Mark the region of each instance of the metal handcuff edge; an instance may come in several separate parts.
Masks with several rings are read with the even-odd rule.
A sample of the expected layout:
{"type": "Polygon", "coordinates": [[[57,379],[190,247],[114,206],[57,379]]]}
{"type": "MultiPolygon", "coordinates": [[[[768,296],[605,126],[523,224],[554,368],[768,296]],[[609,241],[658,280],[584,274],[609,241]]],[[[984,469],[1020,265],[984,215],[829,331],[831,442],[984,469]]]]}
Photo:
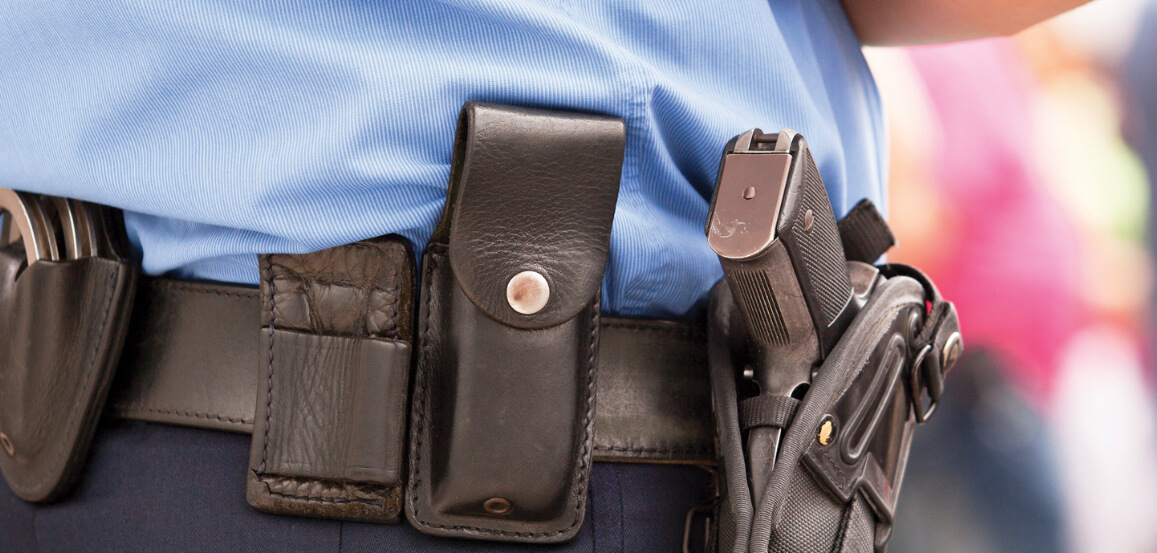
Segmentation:
{"type": "Polygon", "coordinates": [[[8,219],[4,221],[0,238],[0,246],[12,239],[11,230],[13,223],[23,242],[27,260],[29,264],[42,260],[57,260],[59,256],[58,248],[53,226],[48,224],[48,215],[39,196],[35,194],[6,188],[0,188],[0,213],[8,213],[8,219]]]}

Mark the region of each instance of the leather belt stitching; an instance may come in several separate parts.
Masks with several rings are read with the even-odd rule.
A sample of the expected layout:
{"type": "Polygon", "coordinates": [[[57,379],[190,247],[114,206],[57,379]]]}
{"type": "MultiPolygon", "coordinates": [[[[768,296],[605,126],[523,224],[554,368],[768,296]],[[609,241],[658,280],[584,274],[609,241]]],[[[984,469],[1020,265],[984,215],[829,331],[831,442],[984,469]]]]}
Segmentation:
{"type": "Polygon", "coordinates": [[[251,419],[231,417],[219,414],[158,408],[141,405],[123,405],[119,404],[112,407],[116,411],[125,413],[136,412],[153,413],[167,415],[173,415],[181,417],[203,419],[210,419],[237,424],[251,425],[255,422],[251,419]]]}

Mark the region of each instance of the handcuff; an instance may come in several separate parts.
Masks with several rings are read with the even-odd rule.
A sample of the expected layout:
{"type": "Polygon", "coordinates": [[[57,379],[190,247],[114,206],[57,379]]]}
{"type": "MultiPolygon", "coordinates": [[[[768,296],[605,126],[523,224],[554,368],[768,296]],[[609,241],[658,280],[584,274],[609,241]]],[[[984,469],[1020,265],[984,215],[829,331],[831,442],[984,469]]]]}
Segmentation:
{"type": "Polygon", "coordinates": [[[56,261],[76,260],[89,257],[116,256],[107,247],[107,231],[102,207],[75,199],[35,194],[0,187],[0,246],[6,246],[19,240],[23,241],[28,265],[41,260],[56,261]]]}

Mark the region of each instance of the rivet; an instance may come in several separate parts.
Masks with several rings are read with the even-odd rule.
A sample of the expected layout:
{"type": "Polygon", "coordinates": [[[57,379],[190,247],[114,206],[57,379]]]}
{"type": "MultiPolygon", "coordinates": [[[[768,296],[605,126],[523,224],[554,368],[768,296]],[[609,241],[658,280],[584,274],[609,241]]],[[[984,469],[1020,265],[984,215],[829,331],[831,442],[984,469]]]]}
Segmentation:
{"type": "Polygon", "coordinates": [[[8,455],[14,456],[14,447],[9,437],[4,433],[0,432],[0,444],[8,455]]]}
{"type": "Polygon", "coordinates": [[[519,273],[512,277],[508,283],[506,292],[509,305],[517,312],[526,315],[537,313],[546,305],[550,294],[549,286],[544,276],[537,272],[528,270],[519,273]]]}
{"type": "Polygon", "coordinates": [[[949,337],[945,344],[942,354],[942,364],[941,373],[947,373],[957,361],[962,353],[963,346],[960,332],[953,332],[949,337]]]}
{"type": "Polygon", "coordinates": [[[909,344],[916,344],[916,338],[919,333],[922,322],[922,314],[920,310],[914,308],[909,310],[905,330],[905,337],[909,344]]]}
{"type": "Polygon", "coordinates": [[[825,415],[825,416],[820,425],[817,434],[817,441],[822,446],[827,446],[832,442],[834,435],[834,421],[831,415],[825,415]]]}
{"type": "Polygon", "coordinates": [[[749,200],[754,198],[756,194],[756,188],[752,186],[753,187],[748,187],[743,191],[743,195],[744,199],[748,199],[749,200]]]}
{"type": "Polygon", "coordinates": [[[804,213],[803,220],[803,230],[806,232],[810,232],[814,226],[814,221],[815,217],[813,212],[810,208],[804,213]]]}
{"type": "Polygon", "coordinates": [[[483,507],[489,513],[495,515],[506,515],[511,511],[512,507],[510,502],[503,498],[494,497],[484,502],[483,507]]]}

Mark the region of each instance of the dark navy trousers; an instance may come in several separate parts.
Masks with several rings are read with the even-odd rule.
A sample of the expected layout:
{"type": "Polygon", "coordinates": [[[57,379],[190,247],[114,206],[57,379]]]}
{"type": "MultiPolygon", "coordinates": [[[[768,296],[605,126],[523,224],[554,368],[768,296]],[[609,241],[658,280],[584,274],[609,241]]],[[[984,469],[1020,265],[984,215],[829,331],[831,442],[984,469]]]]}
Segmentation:
{"type": "Polygon", "coordinates": [[[49,505],[34,505],[23,502],[0,484],[0,553],[49,552],[157,552],[182,551],[211,552],[508,552],[679,552],[687,510],[708,500],[710,473],[697,467],[596,462],[593,470],[586,520],[576,540],[555,546],[532,546],[428,537],[405,524],[381,525],[268,515],[250,508],[245,499],[245,476],[248,464],[250,436],[133,421],[105,420],[98,431],[88,465],[79,485],[65,500],[49,505]]]}

